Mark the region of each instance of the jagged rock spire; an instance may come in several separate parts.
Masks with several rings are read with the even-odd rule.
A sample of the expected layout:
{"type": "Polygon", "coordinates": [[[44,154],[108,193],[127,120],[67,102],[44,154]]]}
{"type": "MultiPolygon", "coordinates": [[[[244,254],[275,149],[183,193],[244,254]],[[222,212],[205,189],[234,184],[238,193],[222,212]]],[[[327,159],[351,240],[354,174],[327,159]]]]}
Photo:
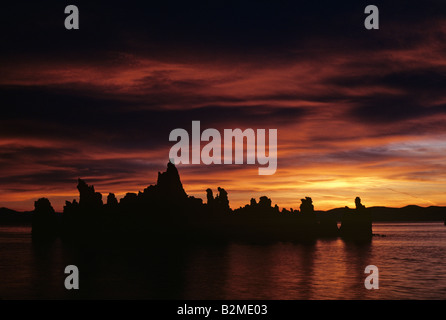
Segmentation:
{"type": "Polygon", "coordinates": [[[80,179],[78,179],[78,184],[77,188],[79,191],[79,205],[82,207],[86,207],[91,208],[93,209],[98,207],[102,207],[103,204],[102,199],[102,194],[98,192],[95,192],[94,186],[89,186],[84,180],[80,179]]]}
{"type": "Polygon", "coordinates": [[[170,198],[175,199],[187,198],[187,195],[182,185],[179,174],[177,169],[173,163],[169,161],[167,165],[167,170],[162,173],[158,172],[157,187],[158,190],[162,196],[166,196],[170,198]]]}

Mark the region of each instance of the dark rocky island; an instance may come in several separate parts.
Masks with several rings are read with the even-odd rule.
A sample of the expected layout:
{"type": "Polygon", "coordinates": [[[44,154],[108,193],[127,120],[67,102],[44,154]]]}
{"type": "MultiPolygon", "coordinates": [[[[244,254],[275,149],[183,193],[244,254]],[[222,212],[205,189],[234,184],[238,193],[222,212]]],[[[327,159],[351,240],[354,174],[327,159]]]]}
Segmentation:
{"type": "Polygon", "coordinates": [[[95,187],[89,185],[81,179],[78,180],[79,200],[67,201],[64,207],[63,213],[55,213],[48,199],[42,198],[36,201],[32,224],[34,240],[49,240],[58,237],[68,242],[79,243],[101,242],[110,244],[135,243],[155,244],[182,243],[210,243],[230,241],[250,241],[259,242],[282,241],[309,241],[321,238],[341,237],[356,240],[370,240],[372,236],[372,223],[370,214],[366,211],[359,198],[356,199],[356,210],[346,210],[341,217],[341,227],[338,229],[338,217],[336,213],[315,211],[311,197],[301,199],[300,210],[286,209],[279,210],[277,205],[273,206],[270,198],[264,196],[258,200],[251,199],[250,204],[234,210],[230,209],[228,193],[220,186],[215,197],[211,189],[207,189],[207,201],[187,195],[181,182],[177,168],[169,161],[166,172],[158,173],[157,185],[152,185],[138,193],[128,193],[119,201],[113,193],[108,194],[104,203],[102,194],[95,191],[95,187]]]}

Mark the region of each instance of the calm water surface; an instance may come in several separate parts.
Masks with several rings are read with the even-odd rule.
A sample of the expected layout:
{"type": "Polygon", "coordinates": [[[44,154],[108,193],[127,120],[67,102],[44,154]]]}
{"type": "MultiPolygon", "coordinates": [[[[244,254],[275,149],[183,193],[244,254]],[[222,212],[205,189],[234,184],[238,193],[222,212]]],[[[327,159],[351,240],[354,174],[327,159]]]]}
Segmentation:
{"type": "Polygon", "coordinates": [[[374,223],[373,232],[387,237],[374,237],[370,244],[347,243],[341,240],[320,240],[310,244],[277,243],[268,245],[233,244],[221,246],[204,246],[173,251],[162,249],[142,252],[91,248],[73,249],[58,241],[47,247],[32,245],[29,227],[0,227],[0,299],[115,299],[302,299],[446,299],[446,227],[441,223],[374,223]],[[70,264],[78,265],[80,272],[80,290],[67,291],[64,287],[64,268],[70,264]],[[379,269],[379,290],[366,290],[364,286],[366,265],[376,265],[379,269]]]}

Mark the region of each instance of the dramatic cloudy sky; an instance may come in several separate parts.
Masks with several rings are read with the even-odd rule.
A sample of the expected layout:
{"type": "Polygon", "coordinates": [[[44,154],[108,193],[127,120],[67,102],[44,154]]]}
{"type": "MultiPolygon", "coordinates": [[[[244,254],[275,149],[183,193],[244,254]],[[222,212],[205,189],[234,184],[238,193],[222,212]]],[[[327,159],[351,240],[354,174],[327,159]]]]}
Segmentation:
{"type": "Polygon", "coordinates": [[[1,7],[0,95],[1,99],[0,134],[0,206],[31,211],[35,199],[46,195],[60,211],[64,202],[77,197],[77,177],[84,178],[103,194],[113,192],[120,196],[128,192],[136,192],[156,182],[157,172],[165,169],[170,150],[169,132],[177,127],[191,130],[191,120],[200,120],[203,128],[278,128],[278,170],[273,176],[258,176],[258,165],[178,165],[187,194],[205,198],[205,189],[223,187],[229,192],[230,204],[234,208],[249,202],[249,198],[267,195],[281,207],[298,207],[301,197],[312,196],[316,209],[353,206],[355,196],[360,196],[366,206],[446,205],[446,3],[442,1],[238,1],[146,1],[121,3],[82,1],[45,3],[16,1],[1,7]],[[64,7],[69,4],[77,4],[80,11],[80,30],[64,29],[64,7]],[[365,30],[364,25],[364,7],[374,3],[380,10],[380,30],[365,30]]]}

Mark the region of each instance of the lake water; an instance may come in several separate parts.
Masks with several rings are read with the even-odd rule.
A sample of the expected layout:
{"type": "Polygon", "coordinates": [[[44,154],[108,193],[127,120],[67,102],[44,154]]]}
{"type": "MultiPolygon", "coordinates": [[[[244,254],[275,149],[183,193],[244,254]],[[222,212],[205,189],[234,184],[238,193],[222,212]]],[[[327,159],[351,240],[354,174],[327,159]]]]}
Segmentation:
{"type": "Polygon", "coordinates": [[[47,247],[36,246],[32,244],[29,227],[0,227],[0,299],[7,299],[178,299],[405,299],[446,299],[446,227],[441,223],[374,223],[373,232],[387,237],[374,237],[370,244],[347,243],[340,239],[330,240],[320,240],[310,244],[278,243],[266,245],[234,244],[215,246],[198,246],[182,250],[160,249],[147,250],[143,252],[135,251],[88,248],[78,249],[70,248],[58,241],[47,247]],[[64,286],[65,266],[75,264],[79,269],[80,290],[66,290],[64,286]],[[367,290],[364,286],[366,265],[376,265],[379,269],[379,290],[367,290]]]}

